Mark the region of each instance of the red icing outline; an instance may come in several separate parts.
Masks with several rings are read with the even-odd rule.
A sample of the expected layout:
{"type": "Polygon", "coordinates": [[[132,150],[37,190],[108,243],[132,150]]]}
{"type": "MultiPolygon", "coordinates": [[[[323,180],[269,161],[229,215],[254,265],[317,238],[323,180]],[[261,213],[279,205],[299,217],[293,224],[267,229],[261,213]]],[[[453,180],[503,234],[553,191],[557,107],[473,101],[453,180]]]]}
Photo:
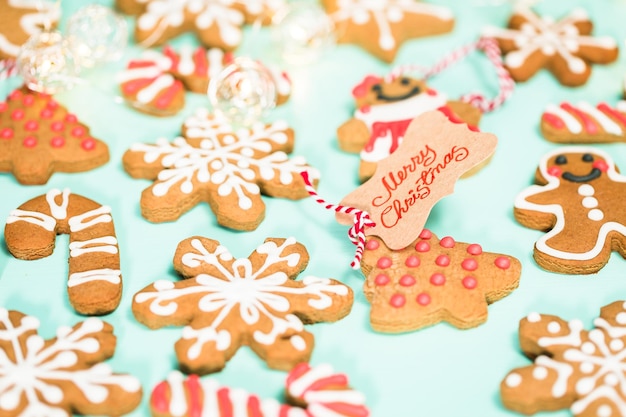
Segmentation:
{"type": "Polygon", "coordinates": [[[436,109],[445,115],[451,122],[458,124],[463,124],[467,125],[470,131],[479,132],[479,130],[477,126],[471,125],[463,120],[447,106],[443,106],[436,109]]]}
{"type": "Polygon", "coordinates": [[[218,390],[216,394],[218,402],[218,407],[220,411],[220,417],[233,417],[233,407],[229,395],[230,390],[226,387],[223,387],[218,390]]]}
{"type": "Polygon", "coordinates": [[[162,381],[155,386],[152,392],[151,400],[152,408],[159,412],[164,413],[169,412],[169,402],[165,395],[168,391],[168,384],[166,381],[162,381]]]}
{"type": "Polygon", "coordinates": [[[261,412],[260,406],[261,402],[259,398],[258,397],[254,395],[250,395],[248,398],[247,403],[247,409],[249,417],[263,417],[262,410],[261,412]]]}
{"type": "Polygon", "coordinates": [[[198,375],[192,374],[188,376],[185,382],[189,395],[188,404],[189,402],[189,407],[188,411],[189,417],[201,417],[202,413],[201,394],[201,388],[199,379],[198,375]]]}

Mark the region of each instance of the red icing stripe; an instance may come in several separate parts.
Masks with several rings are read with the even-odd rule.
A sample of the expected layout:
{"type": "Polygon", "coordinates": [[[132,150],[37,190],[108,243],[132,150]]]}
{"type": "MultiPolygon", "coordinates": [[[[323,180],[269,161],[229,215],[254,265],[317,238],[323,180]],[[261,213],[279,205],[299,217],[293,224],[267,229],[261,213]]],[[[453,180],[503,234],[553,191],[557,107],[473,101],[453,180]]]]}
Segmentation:
{"type": "Polygon", "coordinates": [[[344,403],[325,403],[324,406],[333,411],[343,416],[350,417],[369,417],[369,410],[365,406],[361,405],[356,405],[344,403]]]}
{"type": "Polygon", "coordinates": [[[254,395],[250,395],[248,398],[247,403],[247,407],[248,417],[263,417],[263,415],[260,406],[261,403],[258,397],[254,395]]]}
{"type": "Polygon", "coordinates": [[[223,387],[218,390],[217,393],[218,405],[220,412],[220,417],[233,417],[233,407],[229,395],[229,388],[223,387]]]}
{"type": "Polygon", "coordinates": [[[224,54],[223,63],[224,65],[228,65],[234,62],[234,54],[231,52],[227,52],[224,54]]]}
{"type": "Polygon", "coordinates": [[[296,380],[298,379],[312,368],[310,366],[307,362],[302,362],[295,366],[289,373],[286,379],[286,385],[289,386],[296,380]]]}
{"type": "Polygon", "coordinates": [[[287,405],[281,404],[279,412],[278,417],[289,417],[289,412],[291,409],[291,407],[287,405]]]}
{"type": "Polygon", "coordinates": [[[165,46],[163,49],[163,54],[171,60],[170,70],[173,70],[177,68],[179,63],[180,59],[177,53],[169,46],[165,46]]]}
{"type": "Polygon", "coordinates": [[[140,68],[144,68],[148,67],[155,66],[155,62],[154,61],[144,60],[134,60],[129,63],[127,68],[129,69],[140,68]]]}
{"type": "Polygon", "coordinates": [[[157,108],[164,109],[168,107],[172,102],[178,93],[183,90],[183,85],[179,80],[175,80],[175,82],[169,87],[160,94],[155,104],[157,108]]]}
{"type": "Polygon", "coordinates": [[[466,124],[471,131],[478,132],[479,130],[477,126],[471,125],[458,117],[448,106],[443,106],[436,109],[439,111],[443,113],[451,122],[459,124],[466,124]]]}
{"type": "Polygon", "coordinates": [[[548,124],[557,129],[561,129],[565,128],[565,124],[562,120],[562,119],[555,115],[547,112],[542,115],[542,121],[548,124]]]}
{"type": "Polygon", "coordinates": [[[626,127],[626,115],[623,114],[612,108],[605,103],[600,103],[597,107],[599,110],[616,120],[623,126],[626,127]]]}
{"type": "Polygon", "coordinates": [[[168,384],[166,381],[162,381],[153,389],[151,399],[152,408],[156,411],[160,413],[169,413],[169,401],[167,397],[168,388],[168,384]]]}
{"type": "Polygon", "coordinates": [[[193,60],[195,64],[195,74],[199,76],[205,76],[208,72],[208,60],[204,48],[198,47],[194,52],[193,56],[193,60]]]}
{"type": "Polygon", "coordinates": [[[145,87],[153,83],[156,78],[140,78],[142,79],[137,79],[126,82],[122,84],[122,89],[125,94],[133,94],[145,87]]]}
{"type": "Polygon", "coordinates": [[[312,391],[319,391],[329,386],[341,386],[346,387],[348,384],[348,379],[346,375],[342,374],[335,374],[328,377],[322,378],[313,382],[310,386],[305,389],[305,392],[312,391]]]}
{"type": "Polygon", "coordinates": [[[201,389],[198,375],[193,374],[189,376],[185,382],[189,395],[189,417],[201,417],[202,413],[202,405],[200,395],[201,389]]]}
{"type": "Polygon", "coordinates": [[[599,132],[598,127],[594,121],[585,113],[574,107],[570,104],[564,101],[560,106],[562,109],[571,113],[578,117],[582,122],[584,128],[587,133],[594,134],[599,132]]]}

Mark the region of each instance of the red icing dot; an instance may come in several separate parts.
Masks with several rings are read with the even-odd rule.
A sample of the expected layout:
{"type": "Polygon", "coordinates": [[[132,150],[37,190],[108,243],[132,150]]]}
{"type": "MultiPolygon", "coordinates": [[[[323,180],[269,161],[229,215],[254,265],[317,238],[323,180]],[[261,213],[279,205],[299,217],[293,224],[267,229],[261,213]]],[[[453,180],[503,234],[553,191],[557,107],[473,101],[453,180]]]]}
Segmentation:
{"type": "Polygon", "coordinates": [[[419,236],[419,238],[424,239],[429,239],[432,237],[432,233],[431,231],[427,229],[423,229],[419,236]]]}
{"type": "Polygon", "coordinates": [[[384,269],[389,268],[392,264],[392,260],[388,257],[382,257],[378,260],[377,265],[378,267],[382,269],[384,269]]]}
{"type": "Polygon", "coordinates": [[[86,131],[84,127],[80,126],[77,126],[73,128],[72,127],[71,134],[76,137],[83,137],[86,131]]]}
{"type": "Polygon", "coordinates": [[[430,245],[428,242],[424,241],[418,241],[415,246],[415,250],[422,253],[427,252],[430,250],[430,245]]]}
{"type": "Polygon", "coordinates": [[[0,112],[3,112],[7,110],[8,109],[8,105],[7,102],[0,102],[0,112]]]}
{"type": "Polygon", "coordinates": [[[52,110],[48,108],[45,108],[41,111],[40,116],[43,118],[48,119],[52,117],[53,116],[53,112],[52,110]]]}
{"type": "Polygon", "coordinates": [[[498,268],[503,269],[507,269],[510,267],[511,263],[509,258],[501,256],[500,256],[495,259],[494,263],[498,268]]]}
{"type": "Polygon", "coordinates": [[[428,305],[431,301],[431,296],[426,293],[420,293],[416,298],[416,302],[421,305],[424,306],[428,305]]]}
{"type": "Polygon", "coordinates": [[[461,265],[464,270],[469,271],[473,271],[477,269],[478,265],[477,261],[473,258],[467,258],[462,261],[461,265]]]}
{"type": "Polygon", "coordinates": [[[562,173],[562,170],[559,168],[555,166],[554,166],[547,168],[547,173],[552,176],[556,177],[560,177],[562,173]]]}
{"type": "Polygon", "coordinates": [[[59,104],[55,101],[51,99],[51,101],[50,99],[46,105],[47,108],[51,110],[56,110],[59,106],[59,104]]]}
{"type": "Polygon", "coordinates": [[[478,244],[470,244],[467,249],[467,253],[473,255],[478,255],[482,254],[482,247],[478,244]]]}
{"type": "Polygon", "coordinates": [[[593,163],[592,167],[596,168],[603,172],[607,172],[609,167],[608,168],[608,164],[603,160],[597,160],[593,163]]]}
{"type": "Polygon", "coordinates": [[[21,98],[23,94],[22,91],[18,90],[14,90],[13,92],[8,95],[9,99],[14,100],[19,99],[21,98]]]}
{"type": "Polygon", "coordinates": [[[32,148],[36,146],[37,144],[37,139],[33,136],[28,136],[24,138],[23,142],[23,146],[27,148],[32,148]]]}
{"type": "Polygon", "coordinates": [[[1,129],[0,130],[0,138],[5,139],[10,139],[12,138],[14,134],[13,129],[9,128],[3,128],[1,129]]]}
{"type": "Polygon", "coordinates": [[[366,242],[365,248],[369,250],[375,250],[379,248],[379,243],[377,240],[371,239],[366,242]]]}
{"type": "Polygon", "coordinates": [[[36,121],[32,120],[27,121],[24,126],[25,130],[30,131],[34,131],[38,130],[39,126],[39,125],[36,121]]]}
{"type": "Polygon", "coordinates": [[[64,128],[64,123],[60,121],[56,121],[52,123],[51,124],[51,130],[57,132],[62,131],[64,128]]]}
{"type": "Polygon", "coordinates": [[[11,119],[14,120],[22,120],[25,114],[23,110],[21,109],[15,109],[11,114],[11,119]]]}
{"type": "Polygon", "coordinates": [[[376,285],[381,286],[387,285],[390,281],[389,277],[387,275],[383,274],[379,274],[375,277],[374,281],[376,285]]]}
{"type": "Polygon", "coordinates": [[[57,148],[63,147],[65,144],[65,139],[61,136],[56,136],[51,139],[50,143],[52,147],[57,148]]]}
{"type": "Polygon", "coordinates": [[[413,255],[407,258],[405,262],[405,265],[412,268],[417,267],[420,265],[420,260],[417,256],[413,256],[413,255]]]}
{"type": "Polygon", "coordinates": [[[477,279],[472,276],[466,276],[462,281],[463,286],[467,289],[475,289],[477,285],[477,279]]]}
{"type": "Polygon", "coordinates": [[[81,146],[84,150],[89,151],[94,149],[96,145],[96,143],[94,139],[92,138],[87,138],[81,141],[81,146]]]}
{"type": "Polygon", "coordinates": [[[439,255],[435,260],[436,265],[443,267],[448,266],[450,263],[450,258],[446,255],[439,255]]]}
{"type": "Polygon", "coordinates": [[[439,245],[445,248],[453,248],[455,245],[455,241],[452,237],[448,236],[442,238],[439,245]]]}
{"type": "Polygon", "coordinates": [[[77,121],[77,117],[75,115],[71,114],[67,114],[65,118],[65,121],[69,123],[76,123],[77,121]]]}
{"type": "Polygon", "coordinates": [[[31,106],[34,102],[34,97],[35,96],[28,94],[24,96],[23,100],[23,104],[26,106],[31,106]]]}
{"type": "Polygon", "coordinates": [[[415,284],[416,282],[415,278],[413,276],[409,275],[405,275],[400,278],[399,283],[402,286],[411,286],[415,284]]]}
{"type": "Polygon", "coordinates": [[[390,299],[390,304],[391,306],[396,308],[400,308],[404,306],[406,302],[405,296],[401,294],[394,294],[390,299]]]}
{"type": "Polygon", "coordinates": [[[446,280],[445,276],[443,274],[439,273],[434,273],[430,278],[430,283],[433,285],[440,286],[445,284],[446,280]]]}

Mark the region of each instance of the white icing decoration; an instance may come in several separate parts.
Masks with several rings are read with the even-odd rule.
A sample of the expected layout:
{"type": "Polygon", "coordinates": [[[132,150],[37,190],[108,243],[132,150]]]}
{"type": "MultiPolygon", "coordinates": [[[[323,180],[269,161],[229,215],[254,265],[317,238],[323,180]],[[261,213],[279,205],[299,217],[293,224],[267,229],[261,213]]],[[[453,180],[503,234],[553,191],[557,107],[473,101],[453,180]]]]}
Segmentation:
{"type": "Polygon", "coordinates": [[[549,323],[547,329],[549,333],[558,333],[561,329],[561,327],[559,323],[555,321],[553,321],[549,323]]]}
{"type": "MultiPolygon", "coordinates": [[[[42,27],[51,26],[59,20],[60,14],[60,9],[57,4],[48,1],[18,0],[8,0],[9,6],[19,9],[25,14],[20,18],[19,23],[20,28],[25,34],[24,41],[33,35],[41,31],[42,27]]],[[[21,46],[12,42],[4,35],[0,34],[0,50],[9,55],[15,57],[19,54],[21,46]]],[[[13,36],[15,36],[17,31],[14,30],[13,36]]]]}
{"type": "Polygon", "coordinates": [[[83,284],[88,282],[97,281],[105,281],[118,286],[121,282],[121,271],[107,268],[101,268],[103,269],[89,270],[91,271],[78,272],[70,274],[68,281],[68,287],[72,287],[83,284]]]}
{"type": "Polygon", "coordinates": [[[588,114],[596,121],[605,132],[615,135],[622,135],[623,131],[621,127],[600,110],[592,106],[588,103],[583,101],[578,103],[579,109],[588,114]]]}
{"type": "Polygon", "coordinates": [[[550,114],[560,119],[564,123],[567,130],[572,133],[577,134],[582,132],[583,128],[582,124],[570,113],[565,110],[561,107],[551,104],[546,107],[544,114],[550,114]]]}
{"type": "Polygon", "coordinates": [[[533,370],[533,377],[537,380],[543,380],[548,376],[548,372],[546,368],[541,366],[535,366],[533,370]]]}
{"type": "Polygon", "coordinates": [[[528,322],[535,323],[541,321],[541,316],[539,313],[535,312],[531,312],[527,317],[528,322]]]}
{"type": "Polygon", "coordinates": [[[79,232],[86,229],[101,223],[108,223],[112,222],[112,217],[110,216],[111,208],[107,206],[100,206],[100,207],[72,217],[68,221],[71,232],[79,232]]]}
{"type": "Polygon", "coordinates": [[[51,232],[55,231],[56,223],[56,219],[43,213],[37,212],[17,209],[10,212],[10,214],[7,219],[6,223],[9,224],[15,223],[19,221],[23,221],[29,223],[39,226],[51,232]]]}
{"type": "Polygon", "coordinates": [[[589,184],[582,184],[578,189],[578,194],[582,196],[589,197],[594,195],[595,194],[595,190],[593,186],[589,184]]]}
{"type": "Polygon", "coordinates": [[[505,380],[505,384],[509,387],[514,388],[520,386],[522,382],[522,378],[521,375],[515,372],[512,372],[507,376],[505,380]]]}
{"type": "Polygon", "coordinates": [[[540,337],[537,342],[539,346],[543,347],[547,347],[555,345],[559,345],[563,344],[568,345],[579,345],[581,342],[581,333],[584,327],[582,322],[579,320],[571,320],[568,324],[568,326],[570,333],[565,335],[552,337],[553,336],[548,336],[540,337]]]}
{"type": "Polygon", "coordinates": [[[48,203],[50,208],[51,214],[55,219],[60,220],[67,218],[67,209],[69,202],[70,189],[65,189],[61,191],[57,189],[51,189],[46,195],[46,200],[48,203]],[[55,198],[61,194],[62,199],[61,203],[57,205],[55,198]]]}
{"type": "Polygon", "coordinates": [[[71,257],[77,257],[85,254],[97,252],[101,253],[118,254],[117,239],[113,236],[105,236],[103,237],[90,239],[85,241],[74,241],[69,244],[70,254],[71,257]]]}
{"type": "MultiPolygon", "coordinates": [[[[565,110],[561,107],[553,105],[548,105],[544,114],[550,114],[560,119],[565,125],[565,129],[569,132],[575,134],[583,133],[584,127],[582,123],[577,119],[577,112],[581,113],[590,118],[594,125],[598,126],[606,133],[617,136],[622,136],[626,131],[626,124],[618,119],[613,119],[609,112],[605,108],[601,109],[599,103],[595,108],[586,102],[579,102],[577,106],[571,105],[572,109],[565,110]]],[[[619,101],[615,108],[612,108],[605,103],[602,103],[611,111],[626,113],[626,106],[624,106],[625,101],[619,101]]],[[[585,132],[591,135],[595,135],[596,133],[585,132]]]]}
{"type": "Polygon", "coordinates": [[[137,101],[144,104],[149,103],[156,98],[158,94],[162,91],[174,86],[175,82],[174,77],[169,74],[163,74],[158,77],[150,84],[145,87],[139,91],[136,97],[137,101]]]}
{"type": "Polygon", "coordinates": [[[600,221],[604,218],[604,214],[601,210],[597,209],[591,209],[588,214],[588,218],[593,221],[600,221]]]}

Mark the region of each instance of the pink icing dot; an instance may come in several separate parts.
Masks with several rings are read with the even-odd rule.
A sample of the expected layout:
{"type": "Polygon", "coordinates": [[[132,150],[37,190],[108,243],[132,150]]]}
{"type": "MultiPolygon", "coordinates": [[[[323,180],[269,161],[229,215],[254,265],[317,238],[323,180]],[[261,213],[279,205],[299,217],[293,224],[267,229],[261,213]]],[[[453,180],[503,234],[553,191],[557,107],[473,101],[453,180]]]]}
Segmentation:
{"type": "Polygon", "coordinates": [[[9,139],[13,138],[14,134],[14,133],[13,129],[9,128],[4,128],[0,129],[0,138],[5,139],[9,139]]]}
{"type": "Polygon", "coordinates": [[[24,96],[23,100],[23,104],[26,106],[31,106],[34,102],[34,96],[30,94],[28,94],[24,96]]]}
{"type": "Polygon", "coordinates": [[[51,130],[57,132],[62,131],[64,128],[64,123],[60,121],[56,121],[52,123],[51,124],[51,130]]]}
{"type": "Polygon", "coordinates": [[[555,166],[554,166],[547,168],[547,173],[552,176],[556,177],[560,177],[562,173],[562,170],[559,168],[555,166]]]}
{"type": "Polygon", "coordinates": [[[37,144],[37,139],[33,136],[28,136],[24,138],[23,142],[23,146],[27,148],[32,148],[36,146],[37,144]]]}
{"type": "Polygon", "coordinates": [[[428,305],[431,301],[431,296],[426,293],[420,293],[416,298],[416,302],[421,305],[424,306],[428,305]]]}
{"type": "Polygon", "coordinates": [[[379,274],[375,277],[374,281],[376,285],[381,286],[387,285],[390,281],[389,277],[387,275],[383,274],[379,274]]]}
{"type": "Polygon", "coordinates": [[[49,119],[50,118],[53,116],[53,112],[52,110],[48,108],[44,108],[41,112],[40,114],[41,118],[49,119]]]}
{"type": "Polygon", "coordinates": [[[59,106],[59,104],[55,101],[51,99],[51,101],[50,99],[46,105],[47,108],[53,111],[57,109],[59,106]]]}
{"type": "Polygon", "coordinates": [[[450,258],[446,255],[439,255],[435,260],[436,265],[443,267],[445,267],[449,265],[450,263],[450,258]]]}
{"type": "Polygon", "coordinates": [[[57,148],[63,147],[65,144],[65,139],[62,137],[60,136],[56,136],[52,138],[50,143],[52,147],[57,148]]]}
{"type": "Polygon", "coordinates": [[[423,229],[419,236],[419,238],[424,239],[431,239],[432,235],[432,233],[431,231],[427,229],[423,229]]]}
{"type": "Polygon", "coordinates": [[[379,248],[379,243],[377,240],[371,239],[366,242],[366,244],[365,248],[369,250],[375,250],[379,248]]]}
{"type": "Polygon", "coordinates": [[[415,250],[418,252],[424,253],[429,251],[430,249],[430,245],[428,242],[424,241],[418,241],[415,246],[415,250]]]}
{"type": "Polygon", "coordinates": [[[482,254],[482,247],[478,244],[470,244],[467,248],[467,253],[473,255],[478,255],[482,254]]]}
{"type": "Polygon", "coordinates": [[[446,280],[445,276],[443,274],[439,273],[434,273],[430,278],[430,283],[433,285],[440,286],[445,284],[446,280]]]}
{"type": "Polygon", "coordinates": [[[14,100],[20,99],[21,98],[23,94],[22,91],[18,90],[14,90],[13,92],[8,95],[9,99],[14,100]]]}
{"type": "Polygon", "coordinates": [[[443,237],[440,242],[440,246],[446,248],[453,248],[455,245],[455,241],[452,237],[449,236],[443,237]]]}
{"type": "Polygon", "coordinates": [[[498,268],[503,269],[507,269],[510,267],[511,263],[509,258],[501,256],[500,256],[495,259],[494,263],[498,268]]]}
{"type": "Polygon", "coordinates": [[[473,271],[477,269],[478,265],[477,261],[473,258],[467,258],[462,261],[461,265],[464,270],[469,271],[473,271]]]}
{"type": "Polygon", "coordinates": [[[8,105],[7,102],[0,102],[0,112],[3,112],[7,110],[8,109],[8,105]]]}
{"type": "Polygon", "coordinates": [[[472,276],[467,276],[463,278],[462,282],[463,286],[467,289],[475,289],[477,285],[477,279],[472,276]]]}
{"type": "Polygon", "coordinates": [[[84,127],[80,126],[77,126],[73,128],[72,127],[71,134],[76,137],[83,137],[86,131],[84,127]]]}
{"type": "Polygon", "coordinates": [[[401,294],[394,294],[390,299],[390,304],[391,306],[396,308],[400,308],[404,306],[406,302],[405,296],[401,294]]]}
{"type": "Polygon", "coordinates": [[[382,269],[384,269],[389,268],[392,264],[392,260],[388,257],[382,257],[378,260],[377,265],[378,267],[382,269]]]}
{"type": "Polygon", "coordinates": [[[65,118],[65,121],[69,123],[76,123],[77,121],[77,117],[75,115],[71,114],[67,114],[65,118]]]}
{"type": "Polygon", "coordinates": [[[39,129],[39,125],[37,122],[33,120],[30,120],[26,122],[24,126],[25,130],[30,131],[35,131],[39,129]]]}
{"type": "Polygon", "coordinates": [[[405,264],[408,267],[415,268],[413,267],[418,267],[420,264],[420,260],[417,256],[411,255],[406,259],[405,264]]]}
{"type": "Polygon", "coordinates": [[[405,275],[400,278],[399,283],[401,286],[405,286],[405,287],[414,285],[416,282],[415,278],[413,276],[409,275],[405,275]]]}
{"type": "Polygon", "coordinates": [[[96,145],[96,143],[94,139],[92,138],[86,138],[81,141],[81,146],[84,150],[89,151],[94,149],[96,145]]]}
{"type": "Polygon", "coordinates": [[[11,114],[11,119],[14,120],[22,120],[25,114],[23,110],[21,109],[15,109],[11,114]]]}

